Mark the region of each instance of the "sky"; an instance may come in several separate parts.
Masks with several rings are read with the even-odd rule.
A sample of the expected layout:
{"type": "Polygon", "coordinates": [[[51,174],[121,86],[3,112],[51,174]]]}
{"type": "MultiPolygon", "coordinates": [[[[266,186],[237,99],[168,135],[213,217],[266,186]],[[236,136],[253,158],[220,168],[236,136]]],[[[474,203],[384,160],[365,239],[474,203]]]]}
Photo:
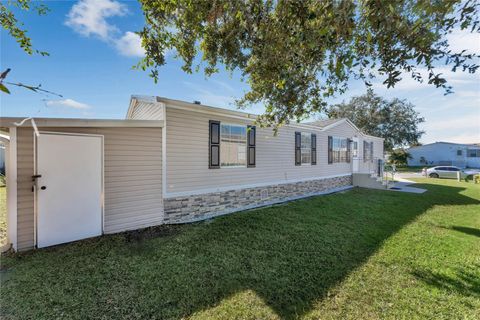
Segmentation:
{"type": "MultiPolygon", "coordinates": [[[[79,0],[75,1],[46,1],[50,11],[45,17],[30,13],[18,12],[18,19],[23,22],[36,49],[49,52],[51,56],[27,55],[10,36],[1,29],[0,46],[0,70],[12,69],[8,77],[9,81],[35,85],[41,84],[42,88],[62,94],[62,97],[34,93],[23,88],[9,87],[11,95],[0,93],[0,115],[20,117],[60,117],[121,119],[125,117],[131,95],[154,95],[187,101],[197,100],[206,105],[231,109],[235,109],[234,100],[241,97],[248,88],[248,84],[242,83],[237,73],[231,74],[221,69],[220,73],[207,79],[202,73],[186,74],[181,69],[181,63],[172,52],[167,55],[167,65],[161,68],[160,79],[156,85],[147,72],[133,69],[144,54],[139,38],[134,32],[140,30],[144,24],[144,18],[138,1],[96,0],[79,0]]],[[[388,99],[395,97],[411,101],[426,121],[421,127],[426,133],[421,139],[422,143],[445,141],[461,143],[480,143],[480,71],[474,74],[451,72],[445,65],[438,68],[453,87],[454,93],[446,96],[442,90],[427,84],[421,84],[407,77],[393,88],[387,90],[378,79],[373,86],[376,93],[388,99]]],[[[453,33],[448,39],[453,49],[465,49],[473,53],[480,53],[480,35],[458,32],[453,33]]],[[[330,102],[348,101],[351,97],[365,93],[366,89],[362,82],[351,81],[348,92],[330,102]]],[[[260,113],[264,110],[260,104],[246,110],[252,113],[260,113]]]]}

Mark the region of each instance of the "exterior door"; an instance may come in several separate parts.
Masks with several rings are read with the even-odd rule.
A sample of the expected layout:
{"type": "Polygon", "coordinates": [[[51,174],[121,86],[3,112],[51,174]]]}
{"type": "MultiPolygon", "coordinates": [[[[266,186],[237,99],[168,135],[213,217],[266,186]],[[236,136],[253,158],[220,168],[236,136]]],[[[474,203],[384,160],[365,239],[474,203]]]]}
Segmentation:
{"type": "Polygon", "coordinates": [[[359,153],[358,149],[359,145],[359,139],[355,137],[352,140],[351,148],[353,149],[351,150],[352,156],[352,168],[353,172],[359,172],[359,153]]]}
{"type": "Polygon", "coordinates": [[[41,133],[36,139],[36,150],[37,192],[37,247],[40,248],[101,235],[103,226],[103,138],[99,136],[47,133],[41,133]]]}

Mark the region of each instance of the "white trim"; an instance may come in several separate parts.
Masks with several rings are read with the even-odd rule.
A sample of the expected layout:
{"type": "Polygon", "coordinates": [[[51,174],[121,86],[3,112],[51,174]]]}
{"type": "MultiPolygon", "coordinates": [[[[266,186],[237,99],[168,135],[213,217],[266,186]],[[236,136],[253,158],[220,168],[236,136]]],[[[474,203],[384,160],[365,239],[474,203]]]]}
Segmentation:
{"type": "Polygon", "coordinates": [[[350,171],[350,173],[338,175],[327,176],[313,177],[302,179],[288,180],[268,182],[259,183],[253,184],[239,185],[235,185],[223,187],[215,188],[204,189],[195,191],[173,192],[166,192],[164,199],[185,196],[190,196],[199,195],[218,192],[223,192],[242,189],[261,187],[276,185],[288,184],[316,180],[320,180],[340,177],[351,176],[352,174],[350,171]]]}
{"type": "Polygon", "coordinates": [[[185,221],[170,223],[173,224],[180,224],[197,222],[225,215],[230,214],[235,212],[244,211],[265,207],[288,202],[296,200],[303,199],[315,196],[326,195],[349,190],[355,187],[351,185],[331,189],[324,191],[317,192],[299,196],[290,197],[279,200],[275,200],[267,202],[260,204],[250,205],[242,207],[224,210],[225,211],[217,211],[214,213],[205,215],[199,218],[196,218],[185,221]]]}
{"type": "MultiPolygon", "coordinates": [[[[40,134],[57,135],[76,136],[80,136],[99,137],[101,140],[101,186],[101,200],[102,230],[102,234],[105,234],[105,177],[104,144],[104,135],[94,134],[63,132],[40,131],[40,134]]],[[[34,186],[35,190],[34,195],[34,246],[37,247],[37,218],[38,214],[37,205],[37,189],[35,184],[34,186]]],[[[37,161],[36,136],[34,132],[34,134],[34,174],[37,175],[37,161]]]]}
{"type": "MultiPolygon", "coordinates": [[[[62,118],[35,118],[36,127],[164,127],[164,120],[143,120],[131,119],[127,120],[119,119],[84,119],[62,118]]],[[[16,122],[21,122],[25,118],[9,117],[2,117],[0,120],[0,127],[3,126],[11,127],[16,122]]],[[[25,123],[23,127],[31,127],[32,123],[25,123]]]]}
{"type": "Polygon", "coordinates": [[[17,184],[17,131],[16,127],[9,127],[10,141],[6,150],[6,174],[7,208],[7,241],[11,242],[12,248],[16,251],[18,246],[17,229],[17,191],[18,193],[17,184]]]}
{"type": "Polygon", "coordinates": [[[127,113],[125,118],[126,120],[131,118],[131,114],[132,115],[138,101],[135,97],[132,96],[129,105],[129,109],[128,107],[127,113]]]}
{"type": "MultiPolygon", "coordinates": [[[[33,209],[34,207],[34,230],[33,228],[34,236],[34,247],[38,246],[37,245],[37,215],[38,217],[37,204],[38,200],[37,199],[37,180],[34,181],[36,182],[32,184],[33,198],[34,204],[33,209]]],[[[34,130],[33,133],[33,174],[36,175],[38,174],[37,169],[37,140],[38,136],[36,134],[34,130]]]]}
{"type": "Polygon", "coordinates": [[[248,125],[245,124],[233,123],[219,121],[220,123],[220,169],[242,168],[247,168],[248,156],[248,125]],[[234,127],[232,126],[240,127],[244,127],[246,131],[245,142],[245,163],[244,165],[226,166],[222,166],[222,158],[221,160],[222,152],[222,131],[221,129],[222,125],[229,126],[234,127]]]}
{"type": "MultiPolygon", "coordinates": [[[[160,105],[163,105],[163,118],[165,122],[165,124],[163,128],[162,129],[162,197],[165,198],[167,194],[167,108],[165,108],[165,104],[161,102],[160,101],[160,105]]],[[[164,216],[162,217],[162,221],[163,223],[164,216]]],[[[163,213],[164,209],[162,206],[162,211],[163,213]]]]}

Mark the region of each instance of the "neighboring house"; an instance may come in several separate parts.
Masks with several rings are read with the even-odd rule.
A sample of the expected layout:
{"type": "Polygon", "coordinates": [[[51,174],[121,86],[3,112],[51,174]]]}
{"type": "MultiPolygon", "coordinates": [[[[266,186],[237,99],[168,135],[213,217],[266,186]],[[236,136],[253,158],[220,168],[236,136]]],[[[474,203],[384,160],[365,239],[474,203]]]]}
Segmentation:
{"type": "Polygon", "coordinates": [[[308,123],[295,123],[282,127],[275,136],[271,128],[254,127],[256,115],[163,98],[133,96],[131,101],[126,120],[50,119],[35,119],[40,135],[36,136],[29,121],[21,128],[12,124],[22,119],[12,118],[1,118],[0,126],[10,132],[9,159],[7,167],[8,213],[8,236],[15,249],[22,250],[53,245],[108,233],[113,233],[155,225],[192,222],[232,212],[309,196],[352,188],[352,176],[353,172],[368,173],[378,170],[378,163],[383,157],[383,139],[365,135],[347,119],[327,120],[308,123]]]}
{"type": "Polygon", "coordinates": [[[413,147],[407,150],[412,158],[408,160],[408,166],[421,166],[444,165],[451,165],[461,167],[476,168],[480,168],[480,145],[476,144],[461,144],[445,142],[434,142],[436,143],[427,144],[420,146],[413,147]]]}

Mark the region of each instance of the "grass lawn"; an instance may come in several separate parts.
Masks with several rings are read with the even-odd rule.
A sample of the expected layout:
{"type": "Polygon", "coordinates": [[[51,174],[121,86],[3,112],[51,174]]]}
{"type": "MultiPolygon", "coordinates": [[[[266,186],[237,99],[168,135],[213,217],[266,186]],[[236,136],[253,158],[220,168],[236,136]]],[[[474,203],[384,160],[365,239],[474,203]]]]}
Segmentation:
{"type": "Polygon", "coordinates": [[[419,179],[428,192],[420,195],[376,190],[356,189],[347,192],[297,201],[288,204],[229,215],[207,222],[188,225],[153,228],[141,234],[112,235],[48,249],[2,257],[1,319],[17,319],[250,319],[480,319],[480,185],[450,180],[419,179]]]}

